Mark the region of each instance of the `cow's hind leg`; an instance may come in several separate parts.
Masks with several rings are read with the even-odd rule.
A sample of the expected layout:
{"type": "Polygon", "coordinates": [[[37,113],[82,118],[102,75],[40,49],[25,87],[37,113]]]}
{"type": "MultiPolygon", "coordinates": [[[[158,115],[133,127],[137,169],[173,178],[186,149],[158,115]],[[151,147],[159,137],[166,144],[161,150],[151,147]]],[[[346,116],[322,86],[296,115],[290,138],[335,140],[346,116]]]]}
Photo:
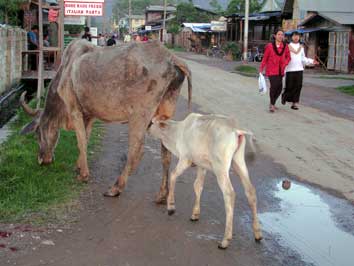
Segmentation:
{"type": "Polygon", "coordinates": [[[245,143],[246,141],[245,136],[240,136],[241,141],[240,141],[238,150],[234,156],[232,164],[234,171],[239,175],[247,197],[249,205],[252,211],[253,217],[253,228],[255,239],[258,243],[262,239],[262,235],[258,218],[257,213],[257,202],[256,191],[253,185],[250,180],[248,170],[245,161],[245,153],[244,155],[245,147],[245,143]]]}
{"type": "Polygon", "coordinates": [[[169,172],[171,160],[171,152],[167,150],[167,148],[161,143],[161,156],[163,169],[161,187],[160,185],[160,190],[155,201],[158,204],[162,204],[166,203],[168,192],[168,182],[169,172]]]}
{"type": "Polygon", "coordinates": [[[195,203],[193,209],[192,215],[190,219],[192,221],[198,221],[200,217],[200,200],[203,188],[205,177],[206,171],[204,168],[198,167],[197,170],[197,177],[194,183],[195,199],[195,203]]]}
{"type": "Polygon", "coordinates": [[[173,215],[175,211],[175,199],[174,194],[176,181],[177,177],[181,175],[191,164],[191,162],[187,160],[181,160],[181,158],[178,162],[176,167],[171,174],[171,178],[170,182],[169,191],[167,202],[167,205],[168,215],[173,215]]]}
{"type": "Polygon", "coordinates": [[[131,119],[129,122],[128,156],[126,164],[120,176],[118,176],[117,180],[113,186],[106,192],[105,191],[104,196],[110,197],[114,197],[119,196],[124,189],[126,185],[128,177],[137,167],[140,161],[143,154],[144,136],[149,122],[150,121],[142,118],[137,118],[131,119]]]}

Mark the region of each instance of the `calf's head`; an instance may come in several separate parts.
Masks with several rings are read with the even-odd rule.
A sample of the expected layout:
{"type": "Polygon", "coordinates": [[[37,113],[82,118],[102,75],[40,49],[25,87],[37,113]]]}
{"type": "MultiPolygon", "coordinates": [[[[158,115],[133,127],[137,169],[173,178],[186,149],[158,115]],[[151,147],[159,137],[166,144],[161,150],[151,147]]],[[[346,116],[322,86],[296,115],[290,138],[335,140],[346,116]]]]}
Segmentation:
{"type": "Polygon", "coordinates": [[[38,164],[49,164],[53,161],[54,153],[55,148],[59,138],[59,128],[51,121],[49,117],[44,114],[42,110],[33,110],[30,106],[26,104],[25,100],[25,91],[21,96],[20,102],[23,108],[26,113],[33,117],[32,121],[23,127],[20,133],[22,134],[26,134],[34,132],[36,135],[39,146],[38,159],[38,164]]]}

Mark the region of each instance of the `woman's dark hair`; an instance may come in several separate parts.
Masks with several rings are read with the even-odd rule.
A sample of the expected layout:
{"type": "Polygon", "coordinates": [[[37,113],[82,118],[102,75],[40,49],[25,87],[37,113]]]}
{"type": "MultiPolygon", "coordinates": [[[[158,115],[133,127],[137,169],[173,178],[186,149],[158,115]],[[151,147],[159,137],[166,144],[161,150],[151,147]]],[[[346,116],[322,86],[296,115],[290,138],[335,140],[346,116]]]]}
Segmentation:
{"type": "Polygon", "coordinates": [[[286,44],[286,43],[283,39],[283,45],[284,43],[282,51],[279,53],[275,43],[275,35],[280,31],[284,33],[284,30],[281,28],[276,28],[273,33],[272,38],[272,44],[274,52],[279,56],[282,56],[285,50],[286,44]]]}
{"type": "Polygon", "coordinates": [[[283,29],[279,27],[280,28],[276,28],[273,33],[275,35],[280,31],[284,33],[284,30],[283,29]]]}

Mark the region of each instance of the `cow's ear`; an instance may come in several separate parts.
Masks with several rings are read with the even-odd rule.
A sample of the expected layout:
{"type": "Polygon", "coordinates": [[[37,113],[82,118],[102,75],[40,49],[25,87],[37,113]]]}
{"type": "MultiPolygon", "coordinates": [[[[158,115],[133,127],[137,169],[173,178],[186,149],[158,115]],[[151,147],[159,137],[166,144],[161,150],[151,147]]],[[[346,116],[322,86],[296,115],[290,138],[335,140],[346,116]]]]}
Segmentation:
{"type": "Polygon", "coordinates": [[[39,123],[37,119],[34,119],[34,120],[26,125],[21,129],[20,134],[23,135],[31,133],[35,131],[38,127],[39,123]]]}

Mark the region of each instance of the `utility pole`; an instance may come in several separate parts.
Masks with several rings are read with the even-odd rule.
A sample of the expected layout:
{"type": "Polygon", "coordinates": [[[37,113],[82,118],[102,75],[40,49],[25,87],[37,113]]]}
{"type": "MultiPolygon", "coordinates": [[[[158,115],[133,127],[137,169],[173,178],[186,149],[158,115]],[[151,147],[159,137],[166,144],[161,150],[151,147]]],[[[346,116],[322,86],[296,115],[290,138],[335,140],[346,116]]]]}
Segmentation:
{"type": "Polygon", "coordinates": [[[131,15],[132,11],[131,0],[129,0],[129,8],[128,13],[129,29],[129,33],[132,33],[132,18],[131,20],[132,13],[131,15]]]}
{"type": "Polygon", "coordinates": [[[38,3],[38,19],[39,33],[38,46],[37,50],[39,50],[38,61],[37,67],[38,73],[37,92],[37,110],[39,110],[40,106],[42,90],[43,90],[43,8],[42,10],[43,5],[42,1],[38,3]]]}
{"type": "Polygon", "coordinates": [[[166,24],[167,8],[167,0],[164,0],[164,7],[163,22],[162,40],[164,43],[166,40],[166,24]]]}
{"type": "Polygon", "coordinates": [[[243,62],[246,63],[247,63],[248,53],[248,33],[249,15],[249,0],[246,0],[245,3],[245,14],[244,31],[244,36],[243,53],[243,62]]]}

